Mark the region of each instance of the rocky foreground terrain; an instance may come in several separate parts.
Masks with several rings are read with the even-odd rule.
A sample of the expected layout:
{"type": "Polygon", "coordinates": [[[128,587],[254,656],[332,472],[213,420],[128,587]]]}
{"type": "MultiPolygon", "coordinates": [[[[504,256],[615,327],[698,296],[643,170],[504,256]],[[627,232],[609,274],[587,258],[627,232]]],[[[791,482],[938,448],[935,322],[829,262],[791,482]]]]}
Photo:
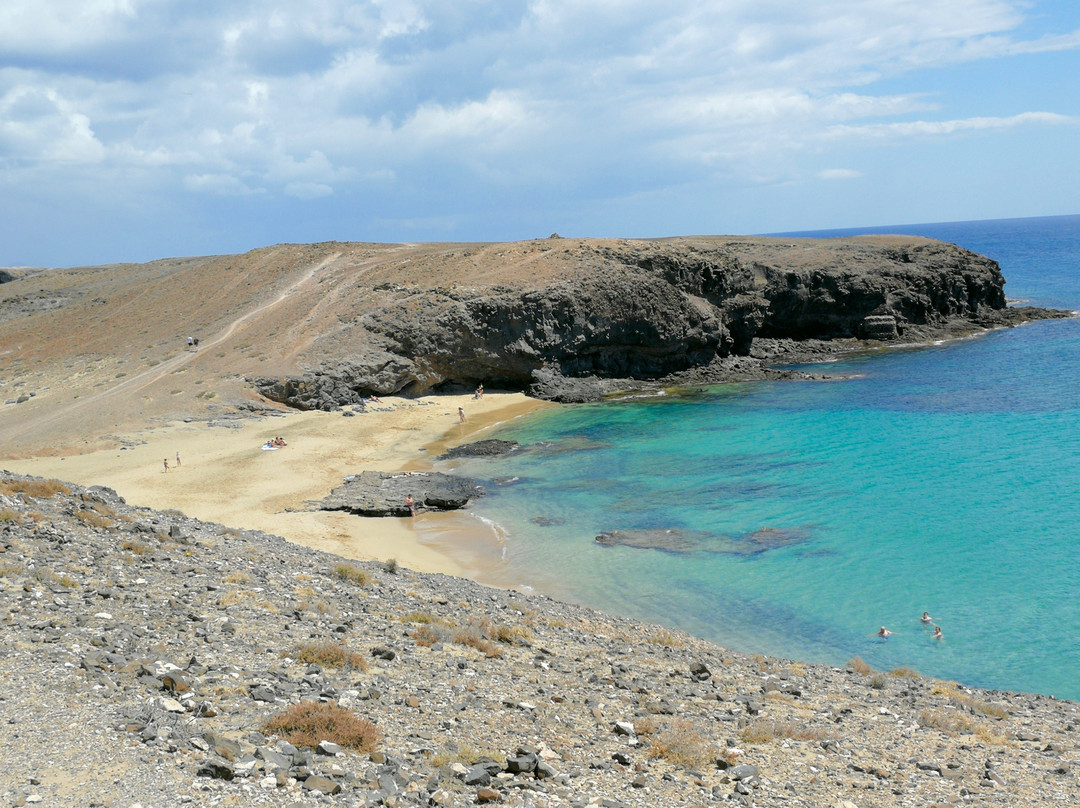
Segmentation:
{"type": "Polygon", "coordinates": [[[675,632],[535,596],[382,564],[349,562],[268,536],[129,506],[115,492],[5,474],[0,474],[0,744],[0,803],[11,806],[453,806],[489,803],[516,806],[791,806],[1080,805],[1080,708],[1050,697],[973,690],[956,683],[928,680],[909,670],[875,673],[855,659],[844,669],[743,656],[675,632]]]}

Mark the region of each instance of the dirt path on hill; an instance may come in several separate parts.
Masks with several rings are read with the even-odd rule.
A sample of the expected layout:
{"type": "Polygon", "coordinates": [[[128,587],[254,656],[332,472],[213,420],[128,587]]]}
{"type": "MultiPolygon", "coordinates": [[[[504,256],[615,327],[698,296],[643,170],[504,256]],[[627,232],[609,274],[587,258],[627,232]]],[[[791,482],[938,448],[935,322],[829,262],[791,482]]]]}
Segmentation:
{"type": "Polygon", "coordinates": [[[193,362],[199,355],[229,340],[257,318],[272,311],[293,295],[319,272],[341,257],[342,252],[336,252],[314,265],[292,282],[274,299],[246,312],[229,323],[219,334],[204,342],[195,350],[189,350],[123,380],[115,385],[72,402],[39,411],[20,424],[13,424],[0,428],[0,443],[17,445],[36,434],[40,436],[56,425],[82,423],[88,416],[95,415],[121,396],[131,397],[193,362]]]}

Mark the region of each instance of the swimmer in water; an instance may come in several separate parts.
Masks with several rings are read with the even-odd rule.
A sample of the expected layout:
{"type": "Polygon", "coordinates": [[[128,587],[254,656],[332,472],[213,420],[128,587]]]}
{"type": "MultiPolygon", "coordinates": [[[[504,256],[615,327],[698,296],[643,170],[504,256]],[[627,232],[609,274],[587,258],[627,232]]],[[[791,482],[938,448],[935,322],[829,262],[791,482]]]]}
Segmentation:
{"type": "Polygon", "coordinates": [[[935,626],[935,629],[932,638],[936,640],[940,640],[943,639],[943,635],[942,630],[940,626],[935,626]]]}
{"type": "Polygon", "coordinates": [[[934,618],[931,617],[928,612],[924,611],[920,617],[920,621],[925,624],[933,623],[934,618]]]}

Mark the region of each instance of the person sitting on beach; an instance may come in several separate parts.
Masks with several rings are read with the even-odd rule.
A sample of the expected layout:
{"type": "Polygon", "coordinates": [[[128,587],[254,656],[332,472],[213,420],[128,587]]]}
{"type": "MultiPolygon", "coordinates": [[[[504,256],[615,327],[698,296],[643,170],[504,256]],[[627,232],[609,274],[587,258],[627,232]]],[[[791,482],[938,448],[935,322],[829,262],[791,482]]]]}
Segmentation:
{"type": "Polygon", "coordinates": [[[925,610],[920,618],[920,621],[925,624],[932,623],[934,619],[925,610]]]}
{"type": "Polygon", "coordinates": [[[414,498],[411,493],[406,496],[405,503],[409,510],[412,517],[415,517],[416,513],[416,507],[414,498]]]}
{"type": "Polygon", "coordinates": [[[474,399],[483,399],[484,392],[482,383],[477,388],[474,395],[474,399]]]}
{"type": "Polygon", "coordinates": [[[943,639],[943,635],[942,630],[940,626],[935,626],[935,629],[932,638],[936,640],[940,640],[943,639]]]}

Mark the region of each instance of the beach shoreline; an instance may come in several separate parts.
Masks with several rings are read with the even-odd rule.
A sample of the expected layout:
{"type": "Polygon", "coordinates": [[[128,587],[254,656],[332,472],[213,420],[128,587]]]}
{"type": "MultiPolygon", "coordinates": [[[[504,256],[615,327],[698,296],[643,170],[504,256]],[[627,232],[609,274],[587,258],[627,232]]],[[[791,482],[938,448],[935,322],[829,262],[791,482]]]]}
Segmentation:
{"type": "Polygon", "coordinates": [[[420,512],[416,518],[371,518],[313,509],[307,503],[323,498],[348,475],[366,470],[413,471],[431,468],[434,458],[450,446],[474,440],[507,421],[554,405],[515,393],[489,393],[481,400],[469,395],[429,396],[413,399],[388,397],[347,418],[340,412],[294,411],[239,421],[172,422],[110,436],[111,447],[75,454],[0,459],[0,466],[14,472],[112,488],[132,505],[170,511],[235,528],[263,530],[308,547],[355,560],[395,561],[419,572],[442,573],[499,585],[498,567],[502,548],[487,524],[465,513],[420,512]],[[262,445],[280,435],[288,443],[284,448],[264,452],[262,445]],[[459,422],[458,407],[468,414],[465,423],[459,422]]]}

